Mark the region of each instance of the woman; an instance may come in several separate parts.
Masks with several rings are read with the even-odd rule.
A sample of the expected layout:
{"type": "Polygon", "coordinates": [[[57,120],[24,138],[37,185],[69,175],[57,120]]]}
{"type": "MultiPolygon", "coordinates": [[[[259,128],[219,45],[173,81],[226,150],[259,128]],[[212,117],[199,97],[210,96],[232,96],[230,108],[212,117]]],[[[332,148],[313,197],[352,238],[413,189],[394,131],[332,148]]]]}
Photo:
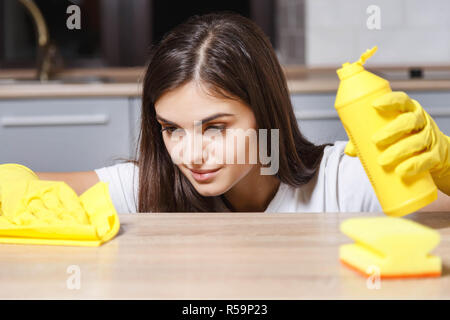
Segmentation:
{"type": "MultiPolygon", "coordinates": [[[[41,179],[63,180],[80,193],[99,181],[109,182],[111,198],[118,212],[237,211],[294,212],[358,211],[382,211],[379,203],[358,158],[344,154],[346,142],[316,146],[304,138],[298,128],[284,74],[267,37],[252,21],[236,14],[222,13],[193,17],[167,34],[151,52],[143,85],[141,130],[137,160],[87,172],[63,173],[37,173],[41,179]],[[259,154],[257,163],[249,161],[252,150],[259,154]],[[277,169],[271,174],[261,174],[268,166],[277,169]],[[262,161],[264,154],[270,155],[270,163],[262,161]],[[243,143],[228,143],[237,139],[243,143]],[[242,156],[246,161],[235,161],[242,156]]],[[[449,197],[440,191],[438,200],[423,210],[450,210],[449,197]]]]}

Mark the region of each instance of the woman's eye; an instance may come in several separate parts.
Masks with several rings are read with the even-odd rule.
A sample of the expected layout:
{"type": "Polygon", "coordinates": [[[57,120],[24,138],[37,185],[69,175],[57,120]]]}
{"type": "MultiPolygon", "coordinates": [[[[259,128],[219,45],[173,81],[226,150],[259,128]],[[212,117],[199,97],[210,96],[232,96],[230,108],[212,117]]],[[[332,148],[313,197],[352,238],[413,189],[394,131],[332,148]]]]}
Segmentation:
{"type": "Polygon", "coordinates": [[[225,127],[224,125],[211,125],[207,127],[206,126],[205,132],[207,131],[216,132],[220,132],[224,131],[225,127]]]}
{"type": "Polygon", "coordinates": [[[174,132],[174,131],[178,129],[175,127],[163,127],[161,130],[161,132],[164,132],[165,131],[170,134],[174,132]]]}

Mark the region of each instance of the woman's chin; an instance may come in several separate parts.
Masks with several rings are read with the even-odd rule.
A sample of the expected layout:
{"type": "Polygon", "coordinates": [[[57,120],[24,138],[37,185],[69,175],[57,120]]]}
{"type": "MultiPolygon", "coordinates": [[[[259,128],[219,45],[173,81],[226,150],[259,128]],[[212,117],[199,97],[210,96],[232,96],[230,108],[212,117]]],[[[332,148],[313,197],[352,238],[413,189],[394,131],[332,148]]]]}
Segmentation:
{"type": "Polygon", "coordinates": [[[214,183],[210,183],[208,184],[195,184],[194,186],[198,193],[203,196],[205,197],[209,197],[218,196],[223,194],[226,192],[226,188],[225,188],[214,183]]]}

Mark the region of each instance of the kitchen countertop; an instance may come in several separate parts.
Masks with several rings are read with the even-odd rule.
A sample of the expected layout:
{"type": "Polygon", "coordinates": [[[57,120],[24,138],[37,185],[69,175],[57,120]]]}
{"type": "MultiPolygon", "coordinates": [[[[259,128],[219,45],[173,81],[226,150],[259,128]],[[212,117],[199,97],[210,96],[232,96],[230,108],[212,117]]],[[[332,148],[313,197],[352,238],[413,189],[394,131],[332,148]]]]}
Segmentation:
{"type": "Polygon", "coordinates": [[[120,215],[121,229],[117,237],[100,247],[72,247],[0,244],[0,299],[247,299],[450,299],[450,216],[446,213],[429,213],[421,212],[404,217],[433,228],[441,234],[441,242],[431,253],[442,257],[443,273],[441,277],[416,279],[382,280],[380,289],[367,289],[366,278],[342,265],[338,260],[339,245],[353,242],[339,231],[339,224],[346,219],[359,216],[383,216],[383,213],[300,213],[292,214],[242,213],[172,213],[120,215]],[[80,277],[80,289],[68,289],[67,284],[73,274],[70,270],[78,270],[80,277]]]}
{"type": "MultiPolygon", "coordinates": [[[[64,82],[53,81],[43,84],[31,81],[22,81],[33,77],[34,71],[29,69],[21,70],[0,70],[0,99],[42,98],[81,97],[139,97],[142,91],[140,80],[143,76],[145,70],[141,67],[134,68],[116,68],[65,70],[61,77],[70,81],[64,82]],[[89,80],[85,83],[77,83],[77,79],[82,79],[83,77],[89,80]],[[15,81],[5,80],[10,78],[19,79],[15,81]]],[[[403,67],[382,67],[369,69],[381,75],[387,75],[393,90],[412,91],[438,91],[445,90],[450,91],[450,66],[435,66],[433,67],[422,67],[426,75],[432,75],[421,79],[408,79],[408,70],[403,67]]],[[[334,68],[306,68],[302,66],[286,66],[284,69],[291,94],[312,93],[336,93],[339,83],[334,68]]]]}
{"type": "MultiPolygon", "coordinates": [[[[33,84],[0,84],[0,99],[20,99],[43,98],[104,97],[140,97],[142,90],[141,85],[137,83],[88,83],[86,84],[43,84],[39,85],[33,84]]],[[[288,80],[288,87],[291,94],[320,93],[336,93],[338,86],[338,80],[328,79],[319,80],[315,79],[305,80],[300,79],[298,80],[288,80]]],[[[450,91],[450,80],[412,80],[398,81],[390,81],[392,90],[405,91],[450,91]]]]}

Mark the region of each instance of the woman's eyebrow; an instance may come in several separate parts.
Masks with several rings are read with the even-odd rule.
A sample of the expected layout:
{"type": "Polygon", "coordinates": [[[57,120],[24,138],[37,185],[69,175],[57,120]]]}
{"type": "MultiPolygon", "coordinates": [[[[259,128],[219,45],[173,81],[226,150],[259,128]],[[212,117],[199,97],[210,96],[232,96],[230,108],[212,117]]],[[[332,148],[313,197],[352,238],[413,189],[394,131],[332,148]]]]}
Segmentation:
{"type": "MultiPolygon", "coordinates": [[[[202,124],[216,119],[221,117],[230,116],[234,116],[234,114],[226,113],[217,113],[200,120],[202,124]]],[[[156,115],[156,118],[161,121],[165,123],[179,127],[179,125],[171,121],[165,119],[158,115],[156,115]]]]}
{"type": "Polygon", "coordinates": [[[202,123],[205,123],[216,119],[220,117],[230,116],[234,116],[234,114],[226,113],[217,113],[213,115],[212,115],[201,120],[202,123]]]}
{"type": "Polygon", "coordinates": [[[163,118],[158,115],[156,115],[157,120],[159,120],[170,125],[176,126],[179,127],[179,125],[171,121],[167,120],[163,118]]]}

